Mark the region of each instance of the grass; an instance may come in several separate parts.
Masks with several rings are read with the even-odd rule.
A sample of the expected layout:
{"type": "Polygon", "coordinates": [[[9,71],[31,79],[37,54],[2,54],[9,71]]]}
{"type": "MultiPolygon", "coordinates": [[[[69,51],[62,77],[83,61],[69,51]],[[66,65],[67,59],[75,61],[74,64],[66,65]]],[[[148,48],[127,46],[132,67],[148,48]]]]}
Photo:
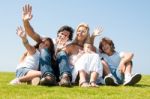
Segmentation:
{"type": "Polygon", "coordinates": [[[77,86],[74,86],[70,88],[61,87],[57,86],[50,87],[44,86],[33,86],[24,84],[15,86],[9,85],[7,84],[15,77],[15,73],[5,72],[0,72],[0,99],[150,99],[150,75],[143,75],[142,79],[137,85],[133,86],[116,86],[118,87],[110,86],[101,86],[98,88],[81,88],[77,86]]]}

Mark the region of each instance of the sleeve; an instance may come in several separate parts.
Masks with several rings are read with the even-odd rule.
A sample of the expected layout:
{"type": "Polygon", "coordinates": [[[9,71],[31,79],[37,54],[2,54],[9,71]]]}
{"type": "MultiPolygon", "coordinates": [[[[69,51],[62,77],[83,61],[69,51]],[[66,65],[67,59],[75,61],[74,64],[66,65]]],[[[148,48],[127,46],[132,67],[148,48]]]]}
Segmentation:
{"type": "Polygon", "coordinates": [[[119,55],[122,59],[124,56],[124,52],[120,52],[119,55]]]}

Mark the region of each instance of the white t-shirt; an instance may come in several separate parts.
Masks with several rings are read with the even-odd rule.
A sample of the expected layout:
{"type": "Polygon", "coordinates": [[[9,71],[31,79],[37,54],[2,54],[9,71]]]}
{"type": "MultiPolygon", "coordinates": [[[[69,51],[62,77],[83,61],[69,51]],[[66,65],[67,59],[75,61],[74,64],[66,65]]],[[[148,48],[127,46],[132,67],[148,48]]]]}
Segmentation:
{"type": "Polygon", "coordinates": [[[104,61],[106,61],[110,68],[113,69],[117,69],[120,63],[121,59],[124,55],[124,53],[123,52],[119,53],[118,52],[114,52],[113,55],[109,56],[106,54],[102,53],[101,52],[100,57],[104,59],[104,61]]]}
{"type": "Polygon", "coordinates": [[[24,67],[29,68],[33,70],[38,70],[39,68],[39,63],[40,53],[37,49],[35,53],[35,54],[27,56],[25,58],[22,62],[18,64],[16,69],[18,69],[24,67]]]}

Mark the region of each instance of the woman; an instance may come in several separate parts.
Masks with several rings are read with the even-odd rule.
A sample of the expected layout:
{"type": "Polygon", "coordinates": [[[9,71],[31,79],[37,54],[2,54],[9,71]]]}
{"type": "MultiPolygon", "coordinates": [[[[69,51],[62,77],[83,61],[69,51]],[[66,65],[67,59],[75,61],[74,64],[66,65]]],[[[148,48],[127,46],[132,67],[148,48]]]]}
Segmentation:
{"type": "MultiPolygon", "coordinates": [[[[73,78],[72,76],[72,82],[76,82],[75,81],[78,73],[79,77],[79,85],[82,87],[86,87],[90,86],[95,87],[97,86],[96,81],[98,77],[98,76],[102,75],[98,72],[102,72],[100,70],[97,72],[98,71],[93,71],[95,72],[90,74],[91,76],[89,83],[88,82],[87,78],[89,74],[89,70],[88,70],[84,68],[87,63],[88,63],[88,59],[92,59],[90,57],[96,56],[92,55],[97,53],[91,53],[89,54],[85,54],[79,58],[78,59],[77,61],[81,61],[81,63],[77,65],[73,64],[71,65],[75,65],[71,67],[73,68],[72,74],[73,78]],[[79,67],[80,64],[81,68],[79,69],[75,69],[79,67]]],[[[68,52],[69,58],[70,63],[71,63],[77,59],[78,55],[79,53],[80,55],[80,50],[83,50],[83,47],[89,36],[90,36],[89,31],[89,26],[87,24],[83,23],[79,24],[77,28],[77,32],[76,37],[72,44],[68,45],[66,49],[67,54],[68,52]]],[[[95,32],[98,32],[93,34],[98,34],[99,32],[103,32],[99,29],[96,29],[95,32]]],[[[95,51],[93,44],[93,40],[92,42],[92,48],[89,50],[95,51]]],[[[100,67],[97,65],[95,65],[96,68],[100,67]]],[[[99,63],[93,63],[95,64],[99,64],[100,66],[100,61],[99,63]]],[[[95,36],[97,35],[93,35],[91,36],[95,36]]],[[[99,61],[94,61],[97,62],[99,61]]]]}

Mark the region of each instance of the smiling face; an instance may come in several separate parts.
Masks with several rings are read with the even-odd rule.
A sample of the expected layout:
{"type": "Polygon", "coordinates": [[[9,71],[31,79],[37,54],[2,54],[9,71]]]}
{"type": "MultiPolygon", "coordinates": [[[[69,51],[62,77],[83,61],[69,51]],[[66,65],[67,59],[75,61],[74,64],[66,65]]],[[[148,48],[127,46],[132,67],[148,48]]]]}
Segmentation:
{"type": "Polygon", "coordinates": [[[88,34],[88,29],[86,27],[82,26],[80,26],[77,30],[77,40],[79,41],[83,41],[87,38],[88,34]]]}
{"type": "Polygon", "coordinates": [[[64,39],[68,38],[69,39],[70,32],[65,30],[63,31],[58,33],[57,38],[60,39],[64,39]]]}
{"type": "Polygon", "coordinates": [[[115,52],[115,49],[113,41],[107,38],[102,38],[102,42],[101,40],[99,47],[100,52],[105,53],[109,55],[110,55],[114,54],[112,53],[115,52]]]}
{"type": "Polygon", "coordinates": [[[39,45],[40,50],[41,49],[45,48],[49,48],[51,46],[51,42],[47,39],[43,39],[41,43],[39,45]]]}
{"type": "Polygon", "coordinates": [[[111,47],[107,42],[103,42],[102,45],[102,50],[107,54],[111,54],[112,52],[111,47]]]}

